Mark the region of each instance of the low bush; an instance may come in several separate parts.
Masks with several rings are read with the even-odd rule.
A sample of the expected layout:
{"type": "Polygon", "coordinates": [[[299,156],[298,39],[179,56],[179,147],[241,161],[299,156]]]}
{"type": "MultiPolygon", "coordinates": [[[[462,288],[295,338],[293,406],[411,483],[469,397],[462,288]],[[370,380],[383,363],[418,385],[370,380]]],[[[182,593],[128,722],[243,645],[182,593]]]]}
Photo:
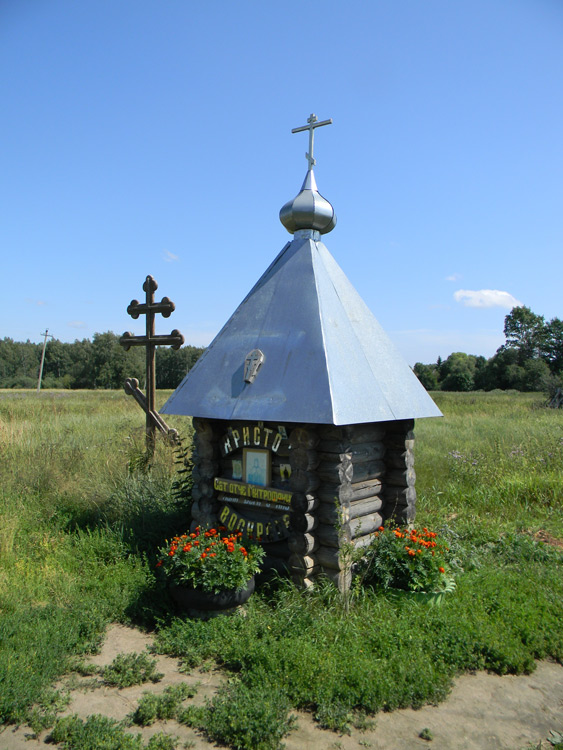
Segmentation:
{"type": "Polygon", "coordinates": [[[198,728],[215,742],[228,745],[236,750],[279,750],[283,737],[290,732],[294,725],[294,719],[289,716],[289,701],[280,688],[269,685],[258,685],[249,687],[237,681],[224,686],[212,700],[207,702],[204,712],[200,716],[198,728]]]}
{"type": "Polygon", "coordinates": [[[154,683],[162,680],[163,674],[156,671],[156,659],[150,657],[145,653],[129,653],[127,654],[118,654],[109,666],[103,669],[102,674],[103,679],[106,684],[120,688],[128,687],[150,681],[154,683]]]}
{"type": "Polygon", "coordinates": [[[184,683],[173,686],[168,686],[164,691],[162,695],[158,695],[148,692],[144,693],[140,700],[137,708],[132,717],[132,721],[137,724],[143,726],[149,726],[157,720],[168,720],[177,718],[181,705],[183,701],[194,696],[197,692],[197,688],[188,685],[184,683]]]}

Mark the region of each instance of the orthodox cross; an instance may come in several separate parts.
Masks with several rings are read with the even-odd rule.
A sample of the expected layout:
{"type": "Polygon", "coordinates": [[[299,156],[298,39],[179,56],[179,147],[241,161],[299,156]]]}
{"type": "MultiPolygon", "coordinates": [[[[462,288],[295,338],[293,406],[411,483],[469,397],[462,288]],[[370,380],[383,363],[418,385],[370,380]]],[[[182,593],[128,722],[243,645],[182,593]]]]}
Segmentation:
{"type": "Polygon", "coordinates": [[[151,454],[154,450],[155,428],[174,438],[175,431],[170,430],[155,408],[155,350],[157,345],[170,346],[176,350],[180,348],[184,342],[184,336],[175,328],[170,335],[155,335],[155,314],[159,313],[168,318],[175,309],[174,303],[167,297],[163,297],[160,303],[154,301],[154,293],[158,287],[157,281],[148,274],[142,288],[146,294],[146,303],[141,303],[137,300],[132,300],[127,309],[127,313],[136,320],[141,314],[146,314],[146,336],[136,336],[129,332],[125,332],[118,341],[126,351],[132,346],[146,346],[146,398],[138,387],[138,380],[130,378],[126,380],[125,389],[127,393],[133,395],[146,414],[146,441],[147,449],[151,454]]]}
{"type": "Polygon", "coordinates": [[[306,158],[309,164],[309,169],[316,165],[316,161],[313,157],[314,133],[315,128],[327,125],[332,124],[332,119],[322,121],[318,121],[316,116],[313,112],[307,120],[308,125],[292,129],[292,133],[302,132],[308,130],[309,132],[309,150],[306,154],[306,158]]]}

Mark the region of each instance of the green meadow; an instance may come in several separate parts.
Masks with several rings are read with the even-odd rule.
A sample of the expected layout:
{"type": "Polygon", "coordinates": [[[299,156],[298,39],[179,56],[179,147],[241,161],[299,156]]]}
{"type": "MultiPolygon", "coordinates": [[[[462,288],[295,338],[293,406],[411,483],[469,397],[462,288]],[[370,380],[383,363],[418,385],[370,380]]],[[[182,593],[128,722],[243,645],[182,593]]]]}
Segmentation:
{"type": "MultiPolygon", "coordinates": [[[[544,408],[543,395],[511,392],[433,394],[445,417],[416,422],[417,523],[446,535],[454,555],[457,587],[440,608],[388,597],[358,585],[344,598],[327,584],[304,594],[282,579],[263,585],[247,604],[245,617],[219,617],[205,622],[176,617],[166,592],[153,575],[156,550],[166,537],[185,531],[189,522],[189,496],[177,492],[178,477],[175,450],[159,441],[154,461],[148,466],[144,453],[144,416],[132,399],[117,391],[0,391],[0,722],[53,723],[61,698],[51,687],[58,677],[99,646],[108,622],[124,622],[155,631],[158,651],[182,658],[188,669],[202,665],[223,670],[232,678],[218,695],[203,708],[185,711],[179,719],[199,728],[212,739],[237,748],[275,748],[290,727],[290,708],[308,709],[322,726],[343,732],[380,711],[444,700],[457,673],[483,668],[500,674],[532,672],[537,658],[563,659],[563,411],[544,408]]],[[[170,418],[189,449],[191,429],[189,419],[170,418]]],[[[159,392],[159,404],[169,395],[159,392]]]]}

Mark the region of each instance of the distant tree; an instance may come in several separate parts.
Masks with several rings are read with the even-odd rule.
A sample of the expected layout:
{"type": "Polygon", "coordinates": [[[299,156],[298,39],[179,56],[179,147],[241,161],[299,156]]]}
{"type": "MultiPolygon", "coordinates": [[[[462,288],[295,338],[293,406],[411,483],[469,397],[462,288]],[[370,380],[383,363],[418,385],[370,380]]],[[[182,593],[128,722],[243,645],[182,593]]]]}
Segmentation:
{"type": "Polygon", "coordinates": [[[519,389],[525,391],[540,391],[544,389],[544,385],[550,374],[550,370],[548,365],[543,359],[529,359],[524,364],[523,368],[524,372],[521,381],[519,389]]]}
{"type": "Polygon", "coordinates": [[[417,362],[414,366],[413,370],[419,380],[426,390],[437,390],[439,386],[438,381],[438,371],[436,365],[427,365],[417,362]]]}
{"type": "Polygon", "coordinates": [[[92,344],[92,363],[94,378],[94,386],[109,389],[122,388],[127,377],[142,378],[142,370],[139,354],[141,349],[133,346],[127,353],[119,343],[119,337],[111,332],[94,334],[92,344]]]}
{"type": "Polygon", "coordinates": [[[442,367],[443,380],[441,384],[441,389],[447,391],[469,391],[474,389],[475,385],[475,376],[477,361],[477,357],[460,352],[456,352],[451,354],[443,364],[442,367]]]}
{"type": "Polygon", "coordinates": [[[556,317],[545,325],[545,330],[543,350],[543,355],[549,366],[552,373],[557,374],[563,374],[563,321],[556,317]]]}
{"type": "Polygon", "coordinates": [[[54,378],[62,380],[69,371],[72,365],[72,344],[64,343],[57,339],[51,339],[47,344],[45,352],[44,375],[46,378],[50,376],[54,378]]]}
{"type": "Polygon", "coordinates": [[[519,364],[523,365],[526,360],[539,357],[543,350],[545,339],[545,324],[543,316],[536,315],[526,306],[513,307],[509,314],[505,316],[504,331],[506,341],[504,347],[517,349],[519,364]]]}
{"type": "Polygon", "coordinates": [[[178,350],[174,350],[170,348],[158,347],[156,355],[156,388],[172,389],[177,387],[187,373],[193,366],[205,349],[187,345],[178,350]]]}
{"type": "Polygon", "coordinates": [[[0,387],[30,387],[37,383],[41,350],[41,346],[30,341],[22,342],[16,342],[9,338],[4,338],[0,343],[0,387]]]}
{"type": "Polygon", "coordinates": [[[71,359],[70,369],[68,373],[70,376],[70,387],[78,389],[83,388],[95,388],[95,374],[93,368],[93,359],[92,342],[88,339],[80,340],[75,340],[70,351],[71,359]]]}

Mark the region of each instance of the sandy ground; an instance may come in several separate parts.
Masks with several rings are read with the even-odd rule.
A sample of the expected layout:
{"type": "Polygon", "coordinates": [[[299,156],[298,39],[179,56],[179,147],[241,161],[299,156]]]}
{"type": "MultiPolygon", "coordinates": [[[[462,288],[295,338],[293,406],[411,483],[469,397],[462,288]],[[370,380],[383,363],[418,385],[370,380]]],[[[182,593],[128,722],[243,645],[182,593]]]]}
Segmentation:
{"type": "MultiPolygon", "coordinates": [[[[457,679],[448,699],[438,706],[430,706],[417,710],[402,710],[377,716],[371,729],[342,736],[319,729],[309,715],[297,712],[298,726],[285,740],[286,750],[355,750],[361,748],[396,750],[428,747],[437,750],[520,750],[543,740],[542,748],[552,747],[545,740],[551,730],[563,731],[563,666],[548,662],[539,662],[535,672],[528,676],[497,676],[484,673],[463,676],[457,679]],[[434,738],[430,741],[421,739],[418,734],[427,727],[434,738]]],[[[159,683],[120,689],[106,687],[98,680],[93,687],[91,678],[74,678],[71,694],[71,703],[64,713],[76,713],[83,718],[97,712],[121,720],[133,712],[143,691],[150,690],[160,694],[166,686],[183,682],[199,685],[193,703],[200,704],[214,693],[223,678],[217,671],[182,674],[175,659],[161,656],[158,660],[158,669],[166,675],[159,683]]],[[[101,652],[89,660],[99,666],[109,665],[118,653],[143,652],[151,642],[151,637],[137,630],[116,625],[109,628],[101,652]]],[[[131,728],[132,732],[141,732],[146,742],[152,734],[164,731],[180,738],[179,748],[186,742],[188,747],[198,750],[215,746],[192,730],[170,721],[157,723],[145,729],[131,728]]],[[[0,750],[34,750],[40,747],[54,747],[45,743],[48,731],[36,739],[30,738],[30,729],[26,727],[7,727],[0,731],[0,750]]]]}

